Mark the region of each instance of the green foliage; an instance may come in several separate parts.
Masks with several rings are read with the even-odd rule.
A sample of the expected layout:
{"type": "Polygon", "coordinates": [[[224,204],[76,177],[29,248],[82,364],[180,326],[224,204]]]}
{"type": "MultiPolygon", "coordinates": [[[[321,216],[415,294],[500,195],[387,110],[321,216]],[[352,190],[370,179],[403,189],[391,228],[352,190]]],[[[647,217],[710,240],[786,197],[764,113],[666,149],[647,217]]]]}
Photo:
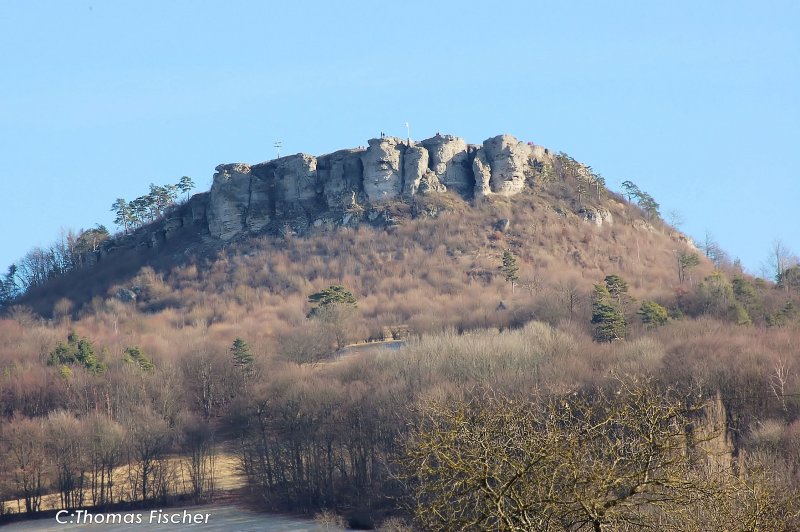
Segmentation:
{"type": "Polygon", "coordinates": [[[165,215],[168,209],[175,204],[180,192],[188,193],[194,186],[193,180],[187,176],[183,176],[177,184],[156,185],[151,183],[148,194],[141,196],[129,202],[123,198],[119,198],[112,204],[111,209],[116,215],[114,222],[119,226],[124,228],[125,232],[155,220],[165,215]]]}
{"type": "Polygon", "coordinates": [[[123,198],[119,198],[111,205],[111,211],[116,214],[114,221],[115,224],[123,228],[126,233],[127,233],[129,229],[135,225],[137,219],[134,210],[134,206],[132,205],[123,198]]]}
{"type": "Polygon", "coordinates": [[[195,187],[195,183],[190,177],[186,176],[182,176],[176,186],[180,191],[187,194],[187,200],[188,198],[188,193],[195,187]]]}
{"type": "Polygon", "coordinates": [[[641,318],[643,324],[648,328],[654,328],[665,325],[669,318],[668,312],[666,308],[654,301],[644,301],[637,313],[641,318]]]}
{"type": "Polygon", "coordinates": [[[622,183],[622,188],[625,195],[626,195],[629,202],[631,201],[633,197],[637,197],[641,192],[638,186],[632,182],[627,180],[622,183]]]}
{"type": "Polygon", "coordinates": [[[48,355],[47,366],[64,365],[76,365],[81,366],[93,373],[101,373],[105,370],[105,366],[99,360],[91,343],[85,338],[78,336],[74,331],[69,333],[66,344],[60,342],[53,351],[48,355]]]}
{"type": "Polygon", "coordinates": [[[764,316],[763,305],[755,284],[741,276],[737,276],[731,282],[732,287],[735,299],[747,312],[749,316],[764,316]]]}
{"type": "Polygon", "coordinates": [[[309,312],[309,317],[314,317],[320,313],[327,307],[335,306],[341,306],[355,308],[357,307],[357,300],[353,294],[340,285],[331,285],[329,287],[310,295],[308,299],[308,303],[313,303],[317,305],[309,312]]]}
{"type": "Polygon", "coordinates": [[[0,278],[0,309],[8,305],[18,296],[20,291],[16,279],[17,266],[13,264],[8,268],[7,273],[0,278]]]}
{"type": "Polygon", "coordinates": [[[626,326],[624,315],[620,306],[613,298],[606,286],[602,284],[595,284],[592,296],[592,316],[591,323],[595,326],[594,333],[595,340],[602,342],[608,342],[624,338],[626,326]]]}
{"type": "Polygon", "coordinates": [[[659,205],[652,196],[647,193],[640,191],[639,196],[637,201],[639,206],[643,209],[649,219],[651,220],[660,218],[659,205]]]}
{"type": "Polygon", "coordinates": [[[696,253],[683,250],[679,253],[677,257],[679,282],[682,283],[686,280],[687,274],[690,269],[700,264],[700,256],[696,253]]]}
{"type": "Polygon", "coordinates": [[[519,268],[516,259],[510,250],[506,250],[503,254],[501,270],[506,281],[510,283],[513,291],[516,283],[519,279],[519,268]]]}
{"type": "Polygon", "coordinates": [[[249,346],[242,338],[237,337],[234,341],[230,350],[234,365],[247,373],[252,367],[254,359],[249,346]]]}
{"type": "Polygon", "coordinates": [[[142,371],[149,372],[153,371],[155,367],[153,363],[142,351],[138,346],[131,346],[124,349],[123,361],[132,364],[136,364],[142,371]]]}
{"type": "Polygon", "coordinates": [[[607,289],[612,298],[616,299],[620,304],[622,299],[628,292],[628,286],[626,281],[618,275],[614,274],[605,277],[604,281],[607,289]]]}
{"type": "Polygon", "coordinates": [[[108,240],[110,236],[108,231],[104,225],[97,225],[96,227],[86,230],[81,230],[75,241],[75,254],[82,255],[86,253],[97,251],[103,241],[108,240]]]}
{"type": "Polygon", "coordinates": [[[660,217],[659,208],[660,206],[651,195],[643,191],[631,181],[624,181],[622,184],[622,188],[629,201],[635,199],[637,203],[643,210],[649,219],[655,219],[660,217]]]}
{"type": "Polygon", "coordinates": [[[781,327],[795,319],[798,313],[797,308],[792,301],[787,301],[782,309],[767,316],[766,320],[769,327],[781,327]]]}
{"type": "Polygon", "coordinates": [[[743,305],[736,300],[731,282],[720,272],[715,272],[703,280],[698,287],[698,302],[701,313],[707,314],[719,319],[730,321],[743,325],[752,323],[750,317],[743,305]]]}

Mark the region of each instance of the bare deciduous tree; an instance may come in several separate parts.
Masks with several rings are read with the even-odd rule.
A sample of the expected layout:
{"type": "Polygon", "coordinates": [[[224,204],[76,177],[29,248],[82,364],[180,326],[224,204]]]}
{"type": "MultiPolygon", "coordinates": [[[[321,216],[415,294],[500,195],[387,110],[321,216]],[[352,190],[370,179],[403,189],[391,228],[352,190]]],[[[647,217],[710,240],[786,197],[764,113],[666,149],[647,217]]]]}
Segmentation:
{"type": "MultiPolygon", "coordinates": [[[[737,486],[744,486],[714,453],[715,434],[697,423],[704,405],[693,396],[681,396],[633,381],[620,381],[615,391],[596,389],[589,393],[575,393],[532,400],[511,399],[487,393],[457,404],[425,404],[412,430],[401,463],[404,479],[411,491],[413,513],[425,530],[566,530],[691,529],[697,508],[712,508],[715,501],[735,496],[737,486]]],[[[747,516],[748,505],[729,504],[730,515],[747,516]]],[[[758,523],[768,523],[765,516],[758,523]]]]}

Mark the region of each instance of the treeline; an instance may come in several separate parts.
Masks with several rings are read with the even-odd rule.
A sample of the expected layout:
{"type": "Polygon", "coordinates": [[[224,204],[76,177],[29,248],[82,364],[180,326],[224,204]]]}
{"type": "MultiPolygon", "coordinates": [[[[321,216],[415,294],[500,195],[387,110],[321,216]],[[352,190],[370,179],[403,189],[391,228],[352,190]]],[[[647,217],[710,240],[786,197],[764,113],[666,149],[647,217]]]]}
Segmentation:
{"type": "Polygon", "coordinates": [[[116,215],[114,223],[123,228],[126,233],[141,226],[154,221],[164,216],[168,209],[173,206],[181,193],[187,193],[196,186],[189,176],[183,176],[177,184],[156,185],[151,183],[149,193],[129,201],[123,198],[119,198],[111,205],[111,210],[116,215]]]}
{"type": "Polygon", "coordinates": [[[187,358],[178,365],[156,366],[138,345],[126,347],[121,357],[112,358],[104,347],[99,349],[88,339],[71,332],[66,342],[59,342],[40,366],[5,366],[0,381],[0,457],[0,513],[41,510],[45,494],[57,493],[59,508],[100,507],[123,502],[166,503],[180,496],[189,496],[196,501],[208,500],[214,493],[219,424],[210,419],[212,411],[230,403],[246,386],[246,379],[257,378],[247,344],[239,338],[235,341],[225,361],[219,361],[212,384],[208,357],[187,358]],[[20,507],[2,505],[3,501],[21,499],[20,507]]]}
{"type": "Polygon", "coordinates": [[[90,506],[101,508],[123,502],[148,502],[164,504],[183,496],[188,496],[198,502],[209,499],[215,488],[213,469],[216,458],[215,443],[207,426],[187,418],[172,426],[149,407],[133,407],[119,419],[97,411],[80,416],[66,410],[56,410],[43,417],[18,417],[4,423],[1,448],[4,458],[0,488],[0,513],[34,512],[50,508],[51,502],[44,506],[45,494],[58,494],[56,508],[72,509],[90,506]],[[18,504],[7,501],[20,500],[18,504]]]}
{"type": "Polygon", "coordinates": [[[6,272],[0,279],[0,307],[7,304],[33,287],[43,286],[50,281],[69,272],[84,267],[87,254],[97,251],[102,243],[110,238],[108,230],[102,224],[90,229],[75,231],[63,231],[58,239],[50,245],[45,247],[35,247],[16,263],[11,265],[6,272]]]}
{"type": "MultiPolygon", "coordinates": [[[[5,274],[0,277],[0,308],[9,304],[32,288],[42,286],[56,278],[85,266],[88,254],[99,250],[102,243],[112,237],[104,225],[98,225],[93,228],[75,231],[71,230],[62,231],[61,235],[54,243],[44,247],[34,247],[20,260],[9,266],[5,274]]],[[[157,185],[151,184],[149,193],[129,202],[122,198],[117,199],[111,210],[116,214],[115,223],[126,232],[161,218],[177,201],[179,194],[191,191],[195,186],[193,180],[187,176],[183,176],[177,184],[157,185]]]]}

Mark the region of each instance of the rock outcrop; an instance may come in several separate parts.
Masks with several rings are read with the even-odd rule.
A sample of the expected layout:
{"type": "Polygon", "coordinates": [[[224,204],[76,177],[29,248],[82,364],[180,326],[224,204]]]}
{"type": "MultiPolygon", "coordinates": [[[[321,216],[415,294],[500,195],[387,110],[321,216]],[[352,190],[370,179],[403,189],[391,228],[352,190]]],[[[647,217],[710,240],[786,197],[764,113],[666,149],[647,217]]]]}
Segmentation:
{"type": "Polygon", "coordinates": [[[388,137],[379,139],[372,139],[368,141],[369,146],[362,156],[363,168],[363,189],[369,202],[376,202],[395,198],[400,195],[403,189],[403,155],[407,148],[401,139],[394,137],[388,137]]]}
{"type": "Polygon", "coordinates": [[[217,166],[209,196],[209,202],[206,211],[209,233],[221,239],[227,240],[244,231],[244,219],[250,208],[252,175],[250,165],[237,163],[217,166]]]}
{"type": "Polygon", "coordinates": [[[343,150],[317,157],[305,154],[293,155],[254,165],[232,164],[219,165],[203,211],[211,237],[228,240],[240,234],[288,226],[298,231],[330,224],[351,224],[362,215],[368,220],[378,220],[369,210],[387,201],[407,199],[419,194],[435,194],[449,191],[467,199],[495,194],[509,196],[525,190],[534,164],[541,163],[551,156],[545,149],[528,145],[509,135],[502,135],[488,139],[481,146],[469,145],[459,137],[439,134],[416,144],[396,137],[383,137],[369,140],[367,148],[343,150]]]}
{"type": "Polygon", "coordinates": [[[449,190],[453,190],[463,196],[471,196],[475,181],[471,168],[471,163],[465,140],[451,135],[438,135],[423,141],[419,144],[429,152],[429,166],[433,173],[437,176],[440,183],[449,190]]]}
{"type": "Polygon", "coordinates": [[[476,181],[475,195],[497,194],[507,196],[521,192],[525,187],[527,175],[530,171],[535,156],[530,146],[509,135],[499,135],[485,141],[476,154],[473,165],[476,181]]]}

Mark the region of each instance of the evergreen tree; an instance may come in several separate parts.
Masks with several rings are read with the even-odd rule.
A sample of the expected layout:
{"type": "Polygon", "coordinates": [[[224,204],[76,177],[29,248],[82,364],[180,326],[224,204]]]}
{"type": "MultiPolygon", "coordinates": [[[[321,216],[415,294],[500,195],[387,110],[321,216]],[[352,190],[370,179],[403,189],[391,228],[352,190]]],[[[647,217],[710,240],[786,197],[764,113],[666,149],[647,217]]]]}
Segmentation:
{"type": "Polygon", "coordinates": [[[638,198],[641,192],[638,186],[632,182],[627,180],[622,183],[623,192],[627,197],[629,203],[634,197],[638,198]]]}
{"type": "Polygon", "coordinates": [[[654,301],[644,301],[639,309],[638,314],[641,318],[643,324],[648,328],[655,328],[666,324],[668,320],[668,312],[666,308],[654,301]]]}
{"type": "Polygon", "coordinates": [[[516,259],[510,250],[506,250],[503,254],[501,270],[505,280],[511,284],[513,294],[516,283],[519,279],[519,268],[516,259]]]}
{"type": "Polygon", "coordinates": [[[591,322],[595,327],[594,336],[597,341],[608,342],[624,338],[626,325],[624,315],[618,304],[613,298],[604,284],[595,284],[592,296],[592,317],[591,322]]]}
{"type": "Polygon", "coordinates": [[[19,294],[19,288],[16,281],[17,265],[12,264],[5,275],[0,278],[0,309],[13,301],[19,294]]]}
{"type": "Polygon", "coordinates": [[[56,347],[49,355],[47,365],[51,366],[56,365],[78,365],[82,366],[92,373],[101,373],[105,370],[105,366],[99,360],[91,343],[85,338],[81,337],[73,331],[67,336],[67,344],[59,343],[56,347]]]}
{"type": "Polygon", "coordinates": [[[240,368],[243,372],[248,373],[251,371],[252,365],[254,358],[247,343],[242,338],[237,337],[234,341],[230,350],[232,357],[234,366],[240,368]]]}
{"type": "Polygon", "coordinates": [[[195,186],[195,184],[191,178],[187,176],[182,176],[180,180],[176,186],[178,190],[187,195],[187,201],[189,198],[189,193],[195,186]]]}
{"type": "Polygon", "coordinates": [[[621,306],[623,302],[623,298],[628,294],[628,286],[626,281],[618,275],[613,274],[605,277],[604,281],[607,289],[612,298],[614,298],[621,306]]]}
{"type": "Polygon", "coordinates": [[[687,273],[690,269],[700,264],[700,259],[696,252],[681,251],[677,257],[679,282],[682,284],[686,279],[687,273]]]}
{"type": "Polygon", "coordinates": [[[639,191],[637,203],[644,211],[650,220],[656,219],[660,217],[659,207],[660,206],[651,195],[643,191],[639,191]]]}
{"type": "Polygon", "coordinates": [[[309,296],[308,302],[318,304],[309,312],[309,317],[313,317],[319,313],[324,309],[335,305],[338,306],[357,308],[357,300],[353,294],[340,285],[331,285],[331,286],[309,296]]]}
{"type": "Polygon", "coordinates": [[[126,234],[136,223],[136,217],[134,211],[134,206],[129,203],[123,198],[119,198],[112,204],[111,209],[116,215],[114,223],[123,228],[126,234]]]}
{"type": "Polygon", "coordinates": [[[149,372],[153,371],[155,367],[153,363],[142,351],[138,346],[133,346],[125,348],[123,359],[126,363],[136,364],[142,371],[149,372]]]}

